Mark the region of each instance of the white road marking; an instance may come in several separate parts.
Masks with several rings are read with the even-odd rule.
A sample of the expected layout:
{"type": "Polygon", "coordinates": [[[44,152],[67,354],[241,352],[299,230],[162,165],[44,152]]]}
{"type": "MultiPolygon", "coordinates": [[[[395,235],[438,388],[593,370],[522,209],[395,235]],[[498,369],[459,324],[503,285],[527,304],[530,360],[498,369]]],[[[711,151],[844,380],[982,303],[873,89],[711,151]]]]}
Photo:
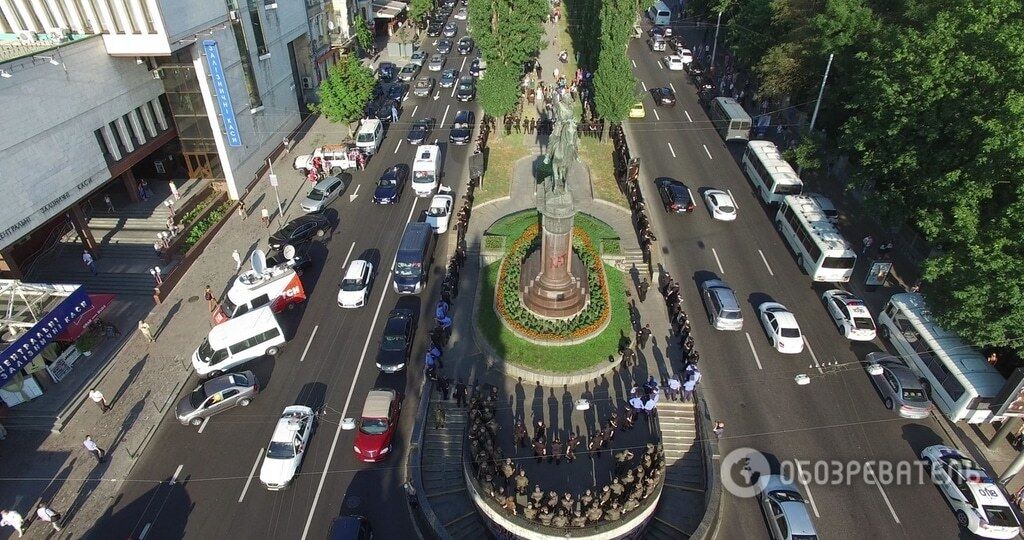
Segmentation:
{"type": "Polygon", "coordinates": [[[148,534],[149,531],[152,525],[152,523],[147,523],[144,527],[139,536],[139,540],[144,540],[148,534]]]}
{"type": "Polygon", "coordinates": [[[729,194],[731,201],[732,199],[733,206],[738,212],[739,208],[739,207],[736,201],[736,199],[732,194],[730,189],[725,190],[729,194]]]}
{"type": "Polygon", "coordinates": [[[303,362],[306,355],[307,354],[313,340],[318,329],[318,325],[316,325],[313,330],[309,339],[300,358],[300,362],[303,362]]]}
{"type": "Polygon", "coordinates": [[[692,198],[692,193],[691,189],[687,187],[688,196],[691,202],[694,201],[693,196],[692,198]]]}
{"type": "Polygon", "coordinates": [[[691,117],[688,112],[689,111],[684,110],[684,114],[685,114],[688,120],[688,121],[692,123],[693,121],[691,117]]]}
{"type": "Polygon", "coordinates": [[[674,84],[670,82],[669,87],[674,91],[672,92],[676,92],[676,89],[674,88],[674,84]]]}
{"type": "Polygon", "coordinates": [[[353,251],[355,246],[355,242],[353,241],[347,253],[346,257],[342,266],[343,268],[347,268],[349,260],[350,257],[353,251]]]}
{"type": "Polygon", "coordinates": [[[664,65],[664,61],[659,61],[658,63],[659,69],[665,69],[664,65]]]}
{"type": "Polygon", "coordinates": [[[635,60],[631,60],[633,68],[636,68],[637,66],[635,60]]]}
{"type": "Polygon", "coordinates": [[[265,448],[261,448],[258,453],[256,460],[252,468],[238,500],[239,504],[242,502],[253,477],[263,455],[264,449],[265,448]]]}
{"type": "Polygon", "coordinates": [[[467,58],[468,57],[463,57],[462,62],[460,66],[460,74],[463,69],[464,69],[467,58]]]}
{"type": "Polygon", "coordinates": [[[660,116],[657,110],[658,109],[652,109],[652,111],[654,114],[657,120],[660,120],[660,116]]]}
{"type": "Polygon", "coordinates": [[[179,465],[172,476],[171,480],[169,481],[169,485],[172,485],[176,483],[177,479],[181,472],[183,468],[183,464],[179,464],[179,465]]]}
{"type": "Polygon", "coordinates": [[[812,494],[811,493],[808,485],[805,480],[805,476],[800,465],[799,460],[795,461],[798,473],[798,478],[803,486],[807,494],[808,498],[813,510],[816,517],[820,518],[820,515],[812,494]]]}
{"type": "Polygon", "coordinates": [[[823,371],[818,360],[805,335],[802,335],[802,340],[803,340],[808,351],[812,358],[814,365],[819,373],[823,373],[823,371]]]}
{"type": "Polygon", "coordinates": [[[209,422],[211,417],[206,417],[203,421],[198,430],[198,433],[202,433],[209,422]]]}
{"type": "Polygon", "coordinates": [[[771,276],[775,276],[765,256],[762,251],[758,248],[758,253],[759,253],[768,271],[771,276]]]}
{"type": "MultiPolygon", "coordinates": [[[[358,196],[358,192],[360,188],[361,184],[357,184],[356,188],[355,189],[352,194],[349,195],[350,202],[353,202],[358,196]]],[[[397,146],[396,148],[396,153],[397,151],[397,146]]]]}
{"type": "Polygon", "coordinates": [[[452,92],[450,96],[450,97],[454,98],[457,87],[454,84],[452,88],[452,92]]]}
{"type": "Polygon", "coordinates": [[[717,254],[717,251],[713,248],[712,247],[712,252],[716,261],[717,264],[720,270],[720,273],[724,274],[724,269],[717,254]]]}
{"type": "Polygon", "coordinates": [[[404,102],[408,100],[409,96],[408,92],[403,96],[402,101],[404,102]]]}
{"type": "Polygon", "coordinates": [[[872,483],[877,487],[893,518],[897,524],[901,523],[887,495],[883,489],[877,478],[877,474],[871,468],[865,471],[866,475],[870,471],[871,475],[876,479],[872,483]]]}
{"type": "Polygon", "coordinates": [[[648,90],[645,83],[641,79],[640,83],[641,82],[644,92],[647,92],[648,90]]]}
{"type": "Polygon", "coordinates": [[[750,336],[749,333],[745,332],[746,337],[750,348],[753,355],[756,363],[759,369],[763,369],[762,365],[760,362],[759,357],[755,349],[750,336]]]}
{"type": "Polygon", "coordinates": [[[412,113],[412,115],[414,118],[418,109],[418,105],[416,105],[413,110],[412,113]]]}
{"type": "Polygon", "coordinates": [[[444,126],[446,122],[446,119],[450,109],[450,105],[447,105],[446,108],[442,121],[439,125],[444,126]]]}
{"type": "Polygon", "coordinates": [[[439,99],[439,89],[438,92],[436,92],[434,97],[433,98],[435,101],[439,99]]]}
{"type": "Polygon", "coordinates": [[[709,159],[713,159],[713,158],[709,150],[706,145],[702,145],[705,150],[706,154],[708,155],[709,159]]]}
{"type": "Polygon", "coordinates": [[[403,140],[404,139],[399,139],[399,140],[393,153],[397,154],[402,144],[403,140]]]}
{"type": "Polygon", "coordinates": [[[672,146],[671,143],[667,143],[669,149],[671,153],[673,158],[677,157],[672,146]]]}

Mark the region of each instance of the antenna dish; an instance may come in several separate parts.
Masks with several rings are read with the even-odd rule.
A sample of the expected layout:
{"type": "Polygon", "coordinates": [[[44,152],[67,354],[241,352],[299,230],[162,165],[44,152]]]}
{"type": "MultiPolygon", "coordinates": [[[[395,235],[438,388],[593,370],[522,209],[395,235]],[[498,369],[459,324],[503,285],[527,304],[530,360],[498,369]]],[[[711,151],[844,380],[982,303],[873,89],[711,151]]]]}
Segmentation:
{"type": "Polygon", "coordinates": [[[267,269],[267,262],[265,253],[259,249],[255,249],[250,258],[250,261],[253,271],[258,274],[263,274],[267,269]]]}
{"type": "Polygon", "coordinates": [[[289,244],[284,246],[283,250],[283,254],[286,259],[290,261],[294,259],[296,254],[296,248],[292,245],[289,244]]]}

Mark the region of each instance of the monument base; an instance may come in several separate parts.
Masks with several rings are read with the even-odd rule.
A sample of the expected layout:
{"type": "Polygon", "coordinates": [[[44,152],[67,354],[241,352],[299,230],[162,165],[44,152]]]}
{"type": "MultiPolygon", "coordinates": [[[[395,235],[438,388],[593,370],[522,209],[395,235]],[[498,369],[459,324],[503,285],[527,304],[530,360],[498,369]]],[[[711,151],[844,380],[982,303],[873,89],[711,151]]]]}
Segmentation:
{"type": "Polygon", "coordinates": [[[524,307],[539,317],[549,319],[569,319],[581,312],[588,303],[587,268],[575,253],[572,254],[571,261],[572,273],[568,279],[559,283],[551,283],[538,273],[542,263],[541,249],[527,257],[523,265],[520,287],[524,307]]]}

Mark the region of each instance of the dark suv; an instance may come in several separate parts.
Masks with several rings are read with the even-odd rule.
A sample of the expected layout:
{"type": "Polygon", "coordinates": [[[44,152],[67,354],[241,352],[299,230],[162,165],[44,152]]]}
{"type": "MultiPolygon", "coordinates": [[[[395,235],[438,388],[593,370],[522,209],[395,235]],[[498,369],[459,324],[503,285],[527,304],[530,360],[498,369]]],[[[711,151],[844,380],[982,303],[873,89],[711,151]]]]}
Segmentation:
{"type": "Polygon", "coordinates": [[[405,368],[409,360],[415,330],[413,310],[409,309],[396,308],[390,312],[385,325],[377,356],[376,366],[385,373],[395,373],[405,368]]]}
{"type": "Polygon", "coordinates": [[[469,144],[471,137],[475,118],[473,112],[468,110],[457,111],[451,127],[449,140],[451,144],[461,145],[469,144]]]}

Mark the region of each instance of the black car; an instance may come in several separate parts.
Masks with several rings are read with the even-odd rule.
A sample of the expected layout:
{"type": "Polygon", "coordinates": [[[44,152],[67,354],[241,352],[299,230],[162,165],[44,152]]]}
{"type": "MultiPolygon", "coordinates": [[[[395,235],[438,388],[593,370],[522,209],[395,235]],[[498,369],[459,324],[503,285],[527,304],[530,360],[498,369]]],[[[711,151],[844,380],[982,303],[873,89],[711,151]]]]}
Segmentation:
{"type": "Polygon", "coordinates": [[[285,264],[295,270],[297,274],[301,276],[306,269],[312,266],[312,261],[309,254],[309,244],[301,244],[296,246],[292,246],[294,250],[290,258],[284,253],[284,248],[272,249],[266,253],[267,266],[270,267],[285,264]]]}
{"type": "Polygon", "coordinates": [[[469,69],[469,73],[474,77],[478,77],[480,73],[480,56],[471,61],[469,69]]]}
{"type": "Polygon", "coordinates": [[[398,69],[394,63],[390,62],[383,62],[379,64],[377,72],[378,74],[378,78],[381,82],[388,83],[393,81],[397,75],[398,69]]]}
{"type": "Polygon", "coordinates": [[[453,144],[462,145],[468,144],[471,138],[475,117],[473,111],[464,110],[456,112],[450,132],[449,142],[453,144]]]}
{"type": "Polygon", "coordinates": [[[476,96],[475,80],[471,77],[461,77],[456,89],[455,96],[459,101],[466,102],[473,100],[476,96]]]}
{"type": "Polygon", "coordinates": [[[401,101],[407,93],[409,86],[408,84],[400,82],[393,82],[384,89],[383,95],[392,100],[401,101]]]}
{"type": "Polygon", "coordinates": [[[407,136],[407,142],[412,145],[418,145],[423,143],[431,133],[436,123],[435,118],[422,118],[413,123],[407,136]]]}
{"type": "Polygon", "coordinates": [[[414,313],[411,309],[397,308],[389,313],[384,329],[377,356],[376,365],[382,372],[393,373],[404,369],[408,362],[415,329],[414,320],[414,313]]]}
{"type": "Polygon", "coordinates": [[[427,35],[431,37],[435,37],[440,36],[443,28],[442,24],[438,22],[434,22],[428,26],[427,35]]]}
{"type": "Polygon", "coordinates": [[[693,200],[689,190],[684,184],[673,179],[664,177],[655,178],[655,183],[666,211],[670,213],[677,213],[692,212],[694,208],[693,200]]]}
{"type": "Polygon", "coordinates": [[[394,112],[401,113],[402,108],[401,101],[386,96],[382,96],[367,106],[366,117],[376,118],[385,124],[389,124],[392,121],[394,112]]]}
{"type": "Polygon", "coordinates": [[[436,42],[436,50],[438,54],[444,55],[450,53],[452,48],[452,41],[449,39],[442,39],[436,42]]]}
{"type": "Polygon", "coordinates": [[[472,38],[467,36],[460,39],[457,46],[457,52],[461,55],[468,55],[473,51],[474,47],[474,42],[472,38]]]}
{"type": "Polygon", "coordinates": [[[331,226],[330,220],[322,214],[310,214],[294,219],[270,237],[268,241],[271,248],[280,248],[286,244],[297,245],[310,241],[315,236],[322,237],[330,230],[331,226]]]}
{"type": "Polygon", "coordinates": [[[381,176],[377,183],[373,196],[373,202],[377,204],[392,204],[397,203],[407,181],[409,174],[409,167],[404,164],[397,164],[387,169],[381,176]]]}
{"type": "Polygon", "coordinates": [[[335,518],[329,531],[328,540],[369,540],[374,536],[370,522],[365,518],[361,516],[350,515],[335,518]]]}
{"type": "Polygon", "coordinates": [[[669,87],[660,87],[656,88],[652,88],[650,92],[656,104],[663,106],[674,107],[676,104],[676,97],[674,91],[669,87]]]}

